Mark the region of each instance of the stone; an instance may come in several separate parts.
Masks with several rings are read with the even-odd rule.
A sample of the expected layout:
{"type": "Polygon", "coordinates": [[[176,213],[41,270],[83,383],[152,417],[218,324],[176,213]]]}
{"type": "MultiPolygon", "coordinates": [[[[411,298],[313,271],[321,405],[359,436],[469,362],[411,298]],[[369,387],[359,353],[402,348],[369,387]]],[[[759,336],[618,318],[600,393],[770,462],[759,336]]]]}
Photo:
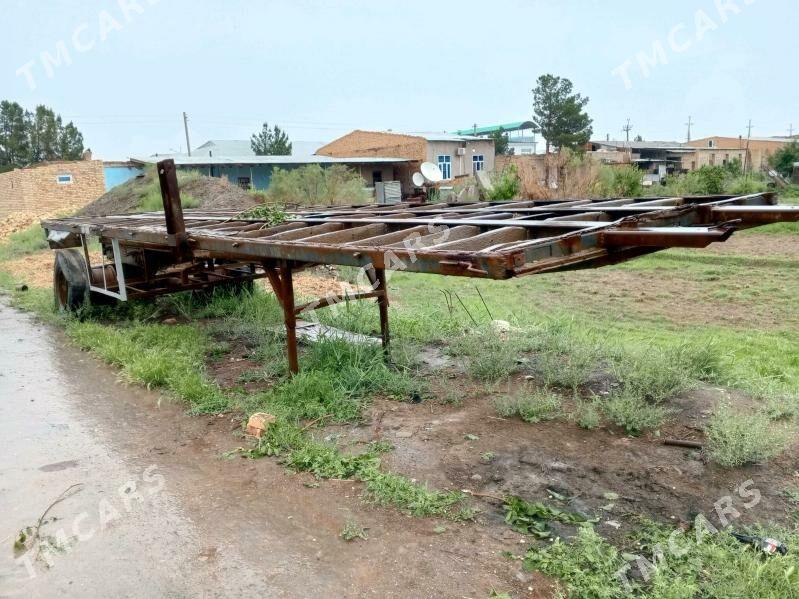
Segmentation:
{"type": "Polygon", "coordinates": [[[263,433],[268,427],[270,423],[275,422],[276,418],[275,416],[267,413],[254,413],[249,418],[246,429],[246,434],[259,438],[261,437],[263,433]]]}

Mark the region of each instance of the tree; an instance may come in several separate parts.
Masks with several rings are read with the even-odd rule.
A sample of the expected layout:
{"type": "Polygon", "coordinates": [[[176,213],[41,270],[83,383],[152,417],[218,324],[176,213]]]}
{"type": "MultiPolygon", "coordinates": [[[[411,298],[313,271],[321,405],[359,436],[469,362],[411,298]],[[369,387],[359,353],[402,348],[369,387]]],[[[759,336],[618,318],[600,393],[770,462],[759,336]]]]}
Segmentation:
{"type": "Polygon", "coordinates": [[[799,143],[794,141],[785,145],[770,156],[768,161],[770,167],[789,179],[792,175],[794,163],[799,162],[799,143]]]}
{"type": "Polygon", "coordinates": [[[291,155],[292,145],[287,135],[276,125],[270,130],[268,123],[264,122],[260,132],[251,136],[251,145],[253,152],[257,155],[291,155]]]}
{"type": "Polygon", "coordinates": [[[29,142],[26,124],[26,117],[24,109],[17,102],[1,101],[0,106],[0,172],[27,164],[30,153],[29,142]]]}
{"type": "Polygon", "coordinates": [[[62,118],[51,109],[42,105],[37,106],[33,112],[27,111],[16,102],[2,101],[0,105],[0,171],[7,170],[46,160],[79,160],[83,153],[83,136],[72,122],[63,125],[62,118]]]}
{"type": "Polygon", "coordinates": [[[501,126],[497,131],[493,132],[490,136],[493,140],[495,145],[495,155],[510,155],[514,153],[513,149],[509,147],[509,140],[507,134],[501,126]]]}
{"type": "Polygon", "coordinates": [[[538,77],[536,88],[533,90],[534,130],[546,139],[546,153],[549,154],[552,145],[559,150],[563,148],[577,149],[588,142],[592,133],[592,120],[583,109],[590,99],[573,92],[573,86],[570,80],[548,74],[538,77]]]}

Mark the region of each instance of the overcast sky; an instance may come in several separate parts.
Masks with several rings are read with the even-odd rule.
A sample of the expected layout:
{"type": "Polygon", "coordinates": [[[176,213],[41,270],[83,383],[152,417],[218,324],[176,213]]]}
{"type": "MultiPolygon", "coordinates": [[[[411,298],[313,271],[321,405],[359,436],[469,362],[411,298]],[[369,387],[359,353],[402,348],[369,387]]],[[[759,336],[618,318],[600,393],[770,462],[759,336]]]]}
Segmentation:
{"type": "Polygon", "coordinates": [[[526,119],[531,116],[531,90],[539,74],[550,73],[570,78],[578,92],[588,96],[595,138],[623,138],[622,126],[630,117],[634,134],[649,139],[685,140],[687,116],[694,118],[693,137],[746,134],[746,121],[753,119],[752,136],[785,135],[792,124],[799,133],[799,78],[795,77],[796,35],[799,17],[795,0],[672,0],[664,2],[570,0],[414,1],[308,1],[104,0],[3,0],[0,63],[0,99],[16,100],[29,109],[42,102],[76,123],[96,155],[109,160],[186,148],[181,112],[188,112],[192,147],[210,138],[245,139],[265,120],[282,125],[294,140],[327,141],[354,128],[417,131],[440,131],[526,119]]]}

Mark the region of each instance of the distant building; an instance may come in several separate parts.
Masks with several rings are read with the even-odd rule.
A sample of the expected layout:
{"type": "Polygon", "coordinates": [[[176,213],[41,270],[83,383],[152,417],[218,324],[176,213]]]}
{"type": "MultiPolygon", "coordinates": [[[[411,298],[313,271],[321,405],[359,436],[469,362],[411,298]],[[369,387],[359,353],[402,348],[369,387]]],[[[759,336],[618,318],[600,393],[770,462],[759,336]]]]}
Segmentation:
{"type": "MultiPolygon", "coordinates": [[[[409,160],[392,157],[350,157],[334,158],[323,156],[217,156],[191,155],[193,156],[171,156],[179,170],[195,170],[206,176],[226,178],[233,184],[245,189],[265,190],[269,187],[275,168],[292,169],[311,164],[319,164],[322,168],[335,164],[343,164],[355,170],[367,182],[395,180],[401,169],[406,168],[409,160]]],[[[157,162],[164,157],[151,156],[146,158],[135,158],[130,161],[142,168],[148,164],[157,162]]]]}
{"type": "Polygon", "coordinates": [[[753,137],[748,140],[742,136],[734,137],[713,136],[689,141],[688,146],[705,149],[717,157],[729,151],[746,151],[748,146],[748,164],[750,169],[757,171],[762,170],[768,167],[768,160],[771,155],[789,143],[797,141],[792,137],[753,137]]]}
{"type": "MultiPolygon", "coordinates": [[[[494,171],[494,141],[483,137],[448,133],[403,133],[355,130],[317,149],[317,155],[335,157],[362,157],[375,156],[400,158],[406,163],[396,174],[395,180],[400,181],[403,194],[412,193],[414,187],[411,177],[423,161],[438,164],[446,181],[471,175],[478,170],[494,171]]],[[[367,178],[367,182],[373,183],[378,180],[367,178]]]]}
{"type": "Polygon", "coordinates": [[[103,161],[92,160],[89,153],[87,160],[43,162],[17,169],[0,174],[0,217],[4,217],[13,212],[21,211],[39,214],[74,210],[82,207],[100,197],[106,190],[103,161]]]}
{"type": "Polygon", "coordinates": [[[469,129],[464,129],[454,132],[460,135],[470,135],[484,137],[488,137],[493,135],[500,131],[507,134],[508,140],[508,147],[512,154],[518,155],[537,154],[537,142],[535,133],[533,130],[535,124],[531,121],[520,121],[503,124],[478,127],[475,125],[469,129]]]}
{"type": "Polygon", "coordinates": [[[652,183],[661,181],[666,175],[683,173],[699,169],[703,166],[723,166],[737,159],[743,164],[746,153],[745,149],[706,147],[695,147],[682,142],[664,141],[597,140],[589,142],[588,148],[594,158],[606,163],[632,163],[645,172],[644,181],[652,183]]]}

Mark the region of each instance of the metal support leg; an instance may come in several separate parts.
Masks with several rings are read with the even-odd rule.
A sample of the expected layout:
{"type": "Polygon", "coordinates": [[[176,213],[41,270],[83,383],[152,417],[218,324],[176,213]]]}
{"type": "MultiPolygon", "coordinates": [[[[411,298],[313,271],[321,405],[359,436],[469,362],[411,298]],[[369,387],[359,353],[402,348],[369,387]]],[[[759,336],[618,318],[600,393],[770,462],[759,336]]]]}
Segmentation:
{"type": "Polygon", "coordinates": [[[296,319],[292,272],[291,267],[285,262],[281,268],[282,273],[283,293],[283,305],[284,315],[287,337],[287,353],[289,369],[292,374],[299,373],[297,339],[296,334],[296,319]]]}
{"type": "Polygon", "coordinates": [[[275,294],[284,312],[284,320],[287,336],[287,357],[289,370],[293,375],[299,372],[298,359],[298,353],[296,331],[296,314],[291,265],[286,261],[282,261],[279,273],[274,264],[264,263],[263,266],[275,294]]]}
{"type": "Polygon", "coordinates": [[[386,282],[385,269],[374,269],[377,286],[375,290],[379,292],[377,299],[380,317],[381,335],[383,349],[386,361],[390,361],[390,339],[388,315],[388,308],[389,304],[388,289],[386,282]]]}

